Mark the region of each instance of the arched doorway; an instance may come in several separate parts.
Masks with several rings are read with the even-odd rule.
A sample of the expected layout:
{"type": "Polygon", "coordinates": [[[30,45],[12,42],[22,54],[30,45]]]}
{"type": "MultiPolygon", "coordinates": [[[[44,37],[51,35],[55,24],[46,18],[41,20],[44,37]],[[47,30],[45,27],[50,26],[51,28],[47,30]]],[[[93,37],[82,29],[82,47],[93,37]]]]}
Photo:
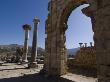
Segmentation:
{"type": "Polygon", "coordinates": [[[56,0],[57,1],[51,0],[49,3],[49,8],[48,6],[49,11],[48,18],[46,21],[46,31],[47,35],[46,40],[46,44],[45,49],[46,47],[46,52],[47,54],[45,56],[45,66],[44,66],[47,72],[51,75],[61,75],[66,73],[66,69],[67,57],[66,58],[67,54],[67,50],[65,46],[66,37],[65,34],[66,31],[68,26],[67,27],[67,22],[68,18],[73,10],[79,6],[83,4],[88,3],[86,0],[79,0],[81,1],[76,0],[72,1],[74,0],[66,1],[59,1],[59,2],[56,0]]]}
{"type": "Polygon", "coordinates": [[[68,28],[66,32],[66,48],[69,49],[76,48],[80,47],[79,43],[87,43],[87,46],[90,46],[90,42],[94,43],[93,38],[93,33],[91,21],[91,18],[86,16],[86,15],[83,14],[81,10],[84,8],[88,7],[89,5],[90,4],[85,4],[83,5],[82,5],[73,10],[70,15],[67,22],[68,28]]]}
{"type": "MultiPolygon", "coordinates": [[[[104,24],[104,20],[107,21],[107,15],[108,17],[107,13],[103,12],[101,15],[102,10],[103,11],[102,7],[103,5],[106,10],[107,8],[107,6],[105,6],[101,3],[107,4],[107,1],[105,1],[105,3],[99,0],[51,0],[49,3],[48,11],[49,9],[48,19],[46,21],[46,33],[47,35],[45,43],[46,44],[45,47],[46,51],[45,60],[44,70],[45,69],[48,75],[61,75],[66,73],[66,60],[67,62],[65,42],[66,41],[65,32],[67,29],[67,22],[68,18],[73,10],[79,6],[83,4],[90,4],[90,6],[86,8],[82,9],[82,12],[86,15],[90,17],[91,17],[92,23],[92,29],[94,33],[94,43],[96,50],[98,64],[99,78],[99,82],[101,82],[101,79],[106,82],[109,81],[109,78],[107,78],[105,79],[106,76],[107,75],[102,73],[103,69],[108,69],[109,61],[109,55],[107,56],[107,52],[109,51],[109,47],[106,45],[110,43],[110,41],[108,41],[108,37],[109,38],[106,34],[110,32],[105,33],[104,28],[100,23],[104,24]],[[106,13],[106,19],[103,18],[105,15],[106,13]],[[104,44],[105,40],[108,43],[104,44]],[[105,61],[100,61],[103,59],[105,61]],[[98,19],[100,19],[101,17],[101,20],[98,19]],[[105,53],[106,55],[104,55],[105,53]],[[101,11],[98,11],[99,10],[101,11]],[[100,27],[102,28],[99,28],[100,27]],[[102,56],[99,56],[100,55],[102,56]],[[107,58],[107,61],[106,59],[107,58]]],[[[106,70],[103,72],[107,72],[106,70]]],[[[105,23],[108,24],[107,22],[105,23]]]]}
{"type": "Polygon", "coordinates": [[[91,22],[91,18],[84,15],[81,10],[84,8],[88,7],[89,5],[90,4],[86,4],[82,5],[74,9],[70,15],[67,22],[68,28],[65,33],[66,37],[66,41],[67,57],[67,66],[68,70],[67,71],[74,74],[76,73],[77,75],[77,73],[81,75],[91,76],[92,77],[96,77],[97,73],[97,71],[96,56],[95,51],[96,51],[94,47],[93,34],[92,26],[91,22]]]}

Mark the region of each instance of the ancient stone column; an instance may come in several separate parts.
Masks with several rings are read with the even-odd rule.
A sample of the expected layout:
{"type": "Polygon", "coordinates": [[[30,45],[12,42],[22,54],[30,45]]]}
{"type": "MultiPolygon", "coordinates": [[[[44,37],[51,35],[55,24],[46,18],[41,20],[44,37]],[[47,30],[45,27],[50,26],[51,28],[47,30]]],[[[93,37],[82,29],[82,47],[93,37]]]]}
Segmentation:
{"type": "Polygon", "coordinates": [[[26,24],[22,26],[24,27],[23,28],[25,32],[25,38],[23,51],[22,61],[24,62],[28,62],[27,58],[28,50],[28,44],[29,34],[29,30],[31,30],[31,26],[27,24],[26,24]]]}
{"type": "Polygon", "coordinates": [[[79,43],[81,49],[83,43],[79,43]]]}
{"type": "Polygon", "coordinates": [[[40,21],[39,19],[35,17],[33,21],[34,23],[34,29],[33,36],[32,49],[31,57],[31,61],[29,65],[30,68],[34,68],[37,67],[36,56],[37,58],[37,39],[38,33],[37,26],[40,21]]]}
{"type": "Polygon", "coordinates": [[[85,47],[87,47],[87,43],[83,43],[85,44],[85,47]]]}
{"type": "Polygon", "coordinates": [[[93,47],[92,42],[90,42],[90,46],[93,47]]]}

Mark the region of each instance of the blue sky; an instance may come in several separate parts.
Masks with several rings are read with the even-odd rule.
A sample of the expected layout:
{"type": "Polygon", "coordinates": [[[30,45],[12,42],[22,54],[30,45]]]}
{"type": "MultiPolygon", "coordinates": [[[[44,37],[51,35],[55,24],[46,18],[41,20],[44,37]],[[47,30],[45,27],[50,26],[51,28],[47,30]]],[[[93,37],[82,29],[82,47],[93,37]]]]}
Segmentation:
{"type": "MultiPolygon", "coordinates": [[[[48,9],[47,11],[48,4],[48,0],[0,0],[0,45],[7,44],[23,44],[24,40],[24,32],[22,28],[22,25],[28,23],[26,24],[30,24],[32,27],[32,31],[31,29],[30,34],[29,45],[33,44],[32,43],[32,39],[33,25],[33,19],[36,15],[40,20],[40,23],[38,28],[39,32],[38,39],[38,46],[44,48],[45,46],[45,20],[47,19],[48,9]]],[[[87,17],[82,14],[81,15],[80,8],[78,8],[72,13],[68,21],[69,28],[67,32],[67,38],[68,38],[67,43],[67,48],[79,47],[78,46],[80,45],[76,45],[80,42],[88,42],[92,41],[92,33],[90,21],[90,18],[87,17]],[[70,35],[71,33],[71,38],[68,37],[69,34],[70,35]]]]}
{"type": "Polygon", "coordinates": [[[81,8],[82,10],[83,8],[88,6],[88,4],[86,4],[81,6],[80,6],[73,11],[72,12],[69,18],[68,19],[68,28],[66,34],[66,47],[69,48],[74,48],[79,47],[79,43],[81,42],[82,43],[88,43],[88,46],[90,46],[90,42],[93,42],[94,44],[93,38],[93,34],[91,22],[91,18],[89,17],[88,17],[81,12],[81,8]]]}
{"type": "MultiPolygon", "coordinates": [[[[22,25],[28,23],[26,24],[30,24],[33,27],[33,19],[36,15],[40,20],[41,21],[38,28],[39,30],[39,38],[38,42],[39,42],[38,46],[43,47],[44,47],[45,41],[44,43],[45,37],[45,21],[47,17],[48,12],[47,10],[48,0],[0,0],[0,44],[11,44],[15,43],[16,44],[23,44],[24,40],[24,32],[22,28],[22,25]]],[[[32,36],[33,28],[32,29],[30,33],[29,45],[33,44],[32,43],[32,36]]]]}

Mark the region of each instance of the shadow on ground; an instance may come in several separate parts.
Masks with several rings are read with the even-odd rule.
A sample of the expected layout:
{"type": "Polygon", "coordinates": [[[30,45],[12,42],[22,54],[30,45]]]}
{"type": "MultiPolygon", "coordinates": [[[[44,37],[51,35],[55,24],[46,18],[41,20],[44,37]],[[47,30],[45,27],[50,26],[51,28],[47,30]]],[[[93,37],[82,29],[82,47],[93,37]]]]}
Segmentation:
{"type": "Polygon", "coordinates": [[[75,66],[75,64],[71,69],[70,67],[68,72],[79,75],[82,75],[88,77],[92,77],[97,78],[97,70],[92,68],[91,70],[91,68],[87,68],[79,66],[75,66]]]}
{"type": "Polygon", "coordinates": [[[27,69],[25,68],[15,68],[11,69],[1,69],[0,71],[10,70],[14,70],[23,69],[27,69]]]}
{"type": "Polygon", "coordinates": [[[45,77],[44,76],[44,75],[37,74],[33,74],[31,75],[26,75],[18,77],[7,78],[1,79],[0,78],[0,82],[75,82],[61,77],[47,77],[49,78],[45,77]]]}

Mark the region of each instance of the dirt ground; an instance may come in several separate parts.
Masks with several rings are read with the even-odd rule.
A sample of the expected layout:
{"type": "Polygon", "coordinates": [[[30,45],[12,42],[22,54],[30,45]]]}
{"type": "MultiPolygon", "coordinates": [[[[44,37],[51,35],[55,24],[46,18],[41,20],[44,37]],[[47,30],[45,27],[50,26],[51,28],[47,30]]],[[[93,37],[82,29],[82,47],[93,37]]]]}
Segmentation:
{"type": "Polygon", "coordinates": [[[75,74],[69,73],[60,77],[45,77],[44,75],[40,75],[39,73],[43,66],[44,65],[39,65],[38,69],[26,69],[27,66],[25,65],[19,65],[12,63],[14,64],[12,64],[6,63],[8,64],[3,64],[3,66],[0,66],[0,82],[96,82],[97,80],[97,78],[89,77],[84,76],[75,74]]]}

